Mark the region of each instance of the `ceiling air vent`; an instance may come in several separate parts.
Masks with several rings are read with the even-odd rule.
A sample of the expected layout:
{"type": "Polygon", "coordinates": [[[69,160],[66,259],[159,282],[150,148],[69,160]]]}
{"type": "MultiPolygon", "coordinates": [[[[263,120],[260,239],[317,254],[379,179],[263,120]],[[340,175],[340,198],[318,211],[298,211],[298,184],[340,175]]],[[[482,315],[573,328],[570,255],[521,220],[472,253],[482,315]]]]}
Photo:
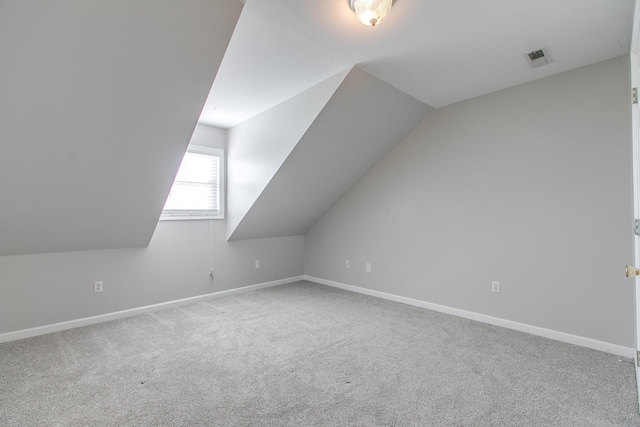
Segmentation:
{"type": "Polygon", "coordinates": [[[529,64],[530,68],[536,68],[553,62],[549,54],[548,48],[545,46],[531,52],[523,54],[529,64]]]}

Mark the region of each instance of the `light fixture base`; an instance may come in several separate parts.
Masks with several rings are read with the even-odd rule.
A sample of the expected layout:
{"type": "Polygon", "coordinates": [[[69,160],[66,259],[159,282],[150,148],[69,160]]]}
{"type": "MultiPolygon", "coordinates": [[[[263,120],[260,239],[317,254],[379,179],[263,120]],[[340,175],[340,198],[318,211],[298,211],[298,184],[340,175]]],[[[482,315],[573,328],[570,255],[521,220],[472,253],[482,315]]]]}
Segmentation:
{"type": "Polygon", "coordinates": [[[351,9],[352,9],[360,21],[365,25],[374,27],[385,19],[390,12],[394,0],[347,0],[351,9]]]}

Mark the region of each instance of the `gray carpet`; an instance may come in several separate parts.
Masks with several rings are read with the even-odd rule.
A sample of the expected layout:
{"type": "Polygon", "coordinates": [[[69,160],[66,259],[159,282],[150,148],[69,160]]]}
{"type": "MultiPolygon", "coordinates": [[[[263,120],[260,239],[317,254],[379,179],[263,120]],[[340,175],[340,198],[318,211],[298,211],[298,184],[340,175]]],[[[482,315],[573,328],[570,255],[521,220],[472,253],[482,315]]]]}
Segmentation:
{"type": "Polygon", "coordinates": [[[0,426],[588,426],[640,426],[636,405],[633,364],[616,356],[442,314],[306,282],[301,282],[235,296],[224,297],[184,307],[13,342],[0,344],[0,426]]]}

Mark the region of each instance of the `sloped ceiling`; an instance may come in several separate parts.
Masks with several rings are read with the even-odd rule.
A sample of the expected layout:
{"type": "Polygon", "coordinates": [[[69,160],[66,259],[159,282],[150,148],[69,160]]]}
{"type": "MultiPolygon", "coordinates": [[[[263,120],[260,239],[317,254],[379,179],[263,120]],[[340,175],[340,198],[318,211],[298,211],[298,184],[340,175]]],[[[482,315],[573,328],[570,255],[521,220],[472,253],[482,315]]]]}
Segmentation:
{"type": "Polygon", "coordinates": [[[233,233],[290,154],[338,88],[342,83],[350,68],[308,89],[294,97],[228,130],[227,175],[228,190],[227,205],[227,222],[228,236],[233,233]]]}
{"type": "Polygon", "coordinates": [[[243,6],[237,0],[120,0],[98,1],[74,0],[2,0],[0,7],[0,256],[24,254],[146,246],[149,242],[178,167],[214,79],[243,6]]]}
{"type": "MultiPolygon", "coordinates": [[[[343,79],[329,100],[317,111],[317,115],[299,141],[295,144],[262,191],[257,194],[241,218],[229,218],[229,240],[251,238],[302,235],[378,162],[422,121],[433,108],[413,98],[358,67],[353,67],[348,74],[339,75],[343,79]]],[[[243,161],[241,156],[236,157],[229,155],[229,173],[243,161]]],[[[248,142],[241,139],[230,139],[229,153],[233,153],[234,145],[248,142]]],[[[273,128],[288,125],[284,115],[282,121],[272,123],[273,128]]],[[[234,196],[235,186],[229,185],[229,195],[230,205],[234,196]]]]}
{"type": "Polygon", "coordinates": [[[629,50],[635,0],[396,0],[389,16],[374,28],[362,25],[350,8],[348,0],[245,0],[246,4],[201,119],[211,125],[229,128],[284,101],[320,81],[354,64],[423,102],[436,108],[626,54],[629,50]],[[547,45],[554,63],[535,69],[530,69],[522,54],[547,45]]]}

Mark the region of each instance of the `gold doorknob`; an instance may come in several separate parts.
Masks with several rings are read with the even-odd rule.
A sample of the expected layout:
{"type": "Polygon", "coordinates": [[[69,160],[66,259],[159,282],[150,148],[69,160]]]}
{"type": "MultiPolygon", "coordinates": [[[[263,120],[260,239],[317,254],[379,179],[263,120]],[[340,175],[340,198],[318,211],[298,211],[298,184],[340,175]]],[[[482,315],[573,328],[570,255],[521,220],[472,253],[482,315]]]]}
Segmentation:
{"type": "Polygon", "coordinates": [[[640,274],[640,269],[630,266],[626,266],[626,270],[625,268],[626,273],[626,277],[630,277],[628,278],[639,276],[640,274]]]}

